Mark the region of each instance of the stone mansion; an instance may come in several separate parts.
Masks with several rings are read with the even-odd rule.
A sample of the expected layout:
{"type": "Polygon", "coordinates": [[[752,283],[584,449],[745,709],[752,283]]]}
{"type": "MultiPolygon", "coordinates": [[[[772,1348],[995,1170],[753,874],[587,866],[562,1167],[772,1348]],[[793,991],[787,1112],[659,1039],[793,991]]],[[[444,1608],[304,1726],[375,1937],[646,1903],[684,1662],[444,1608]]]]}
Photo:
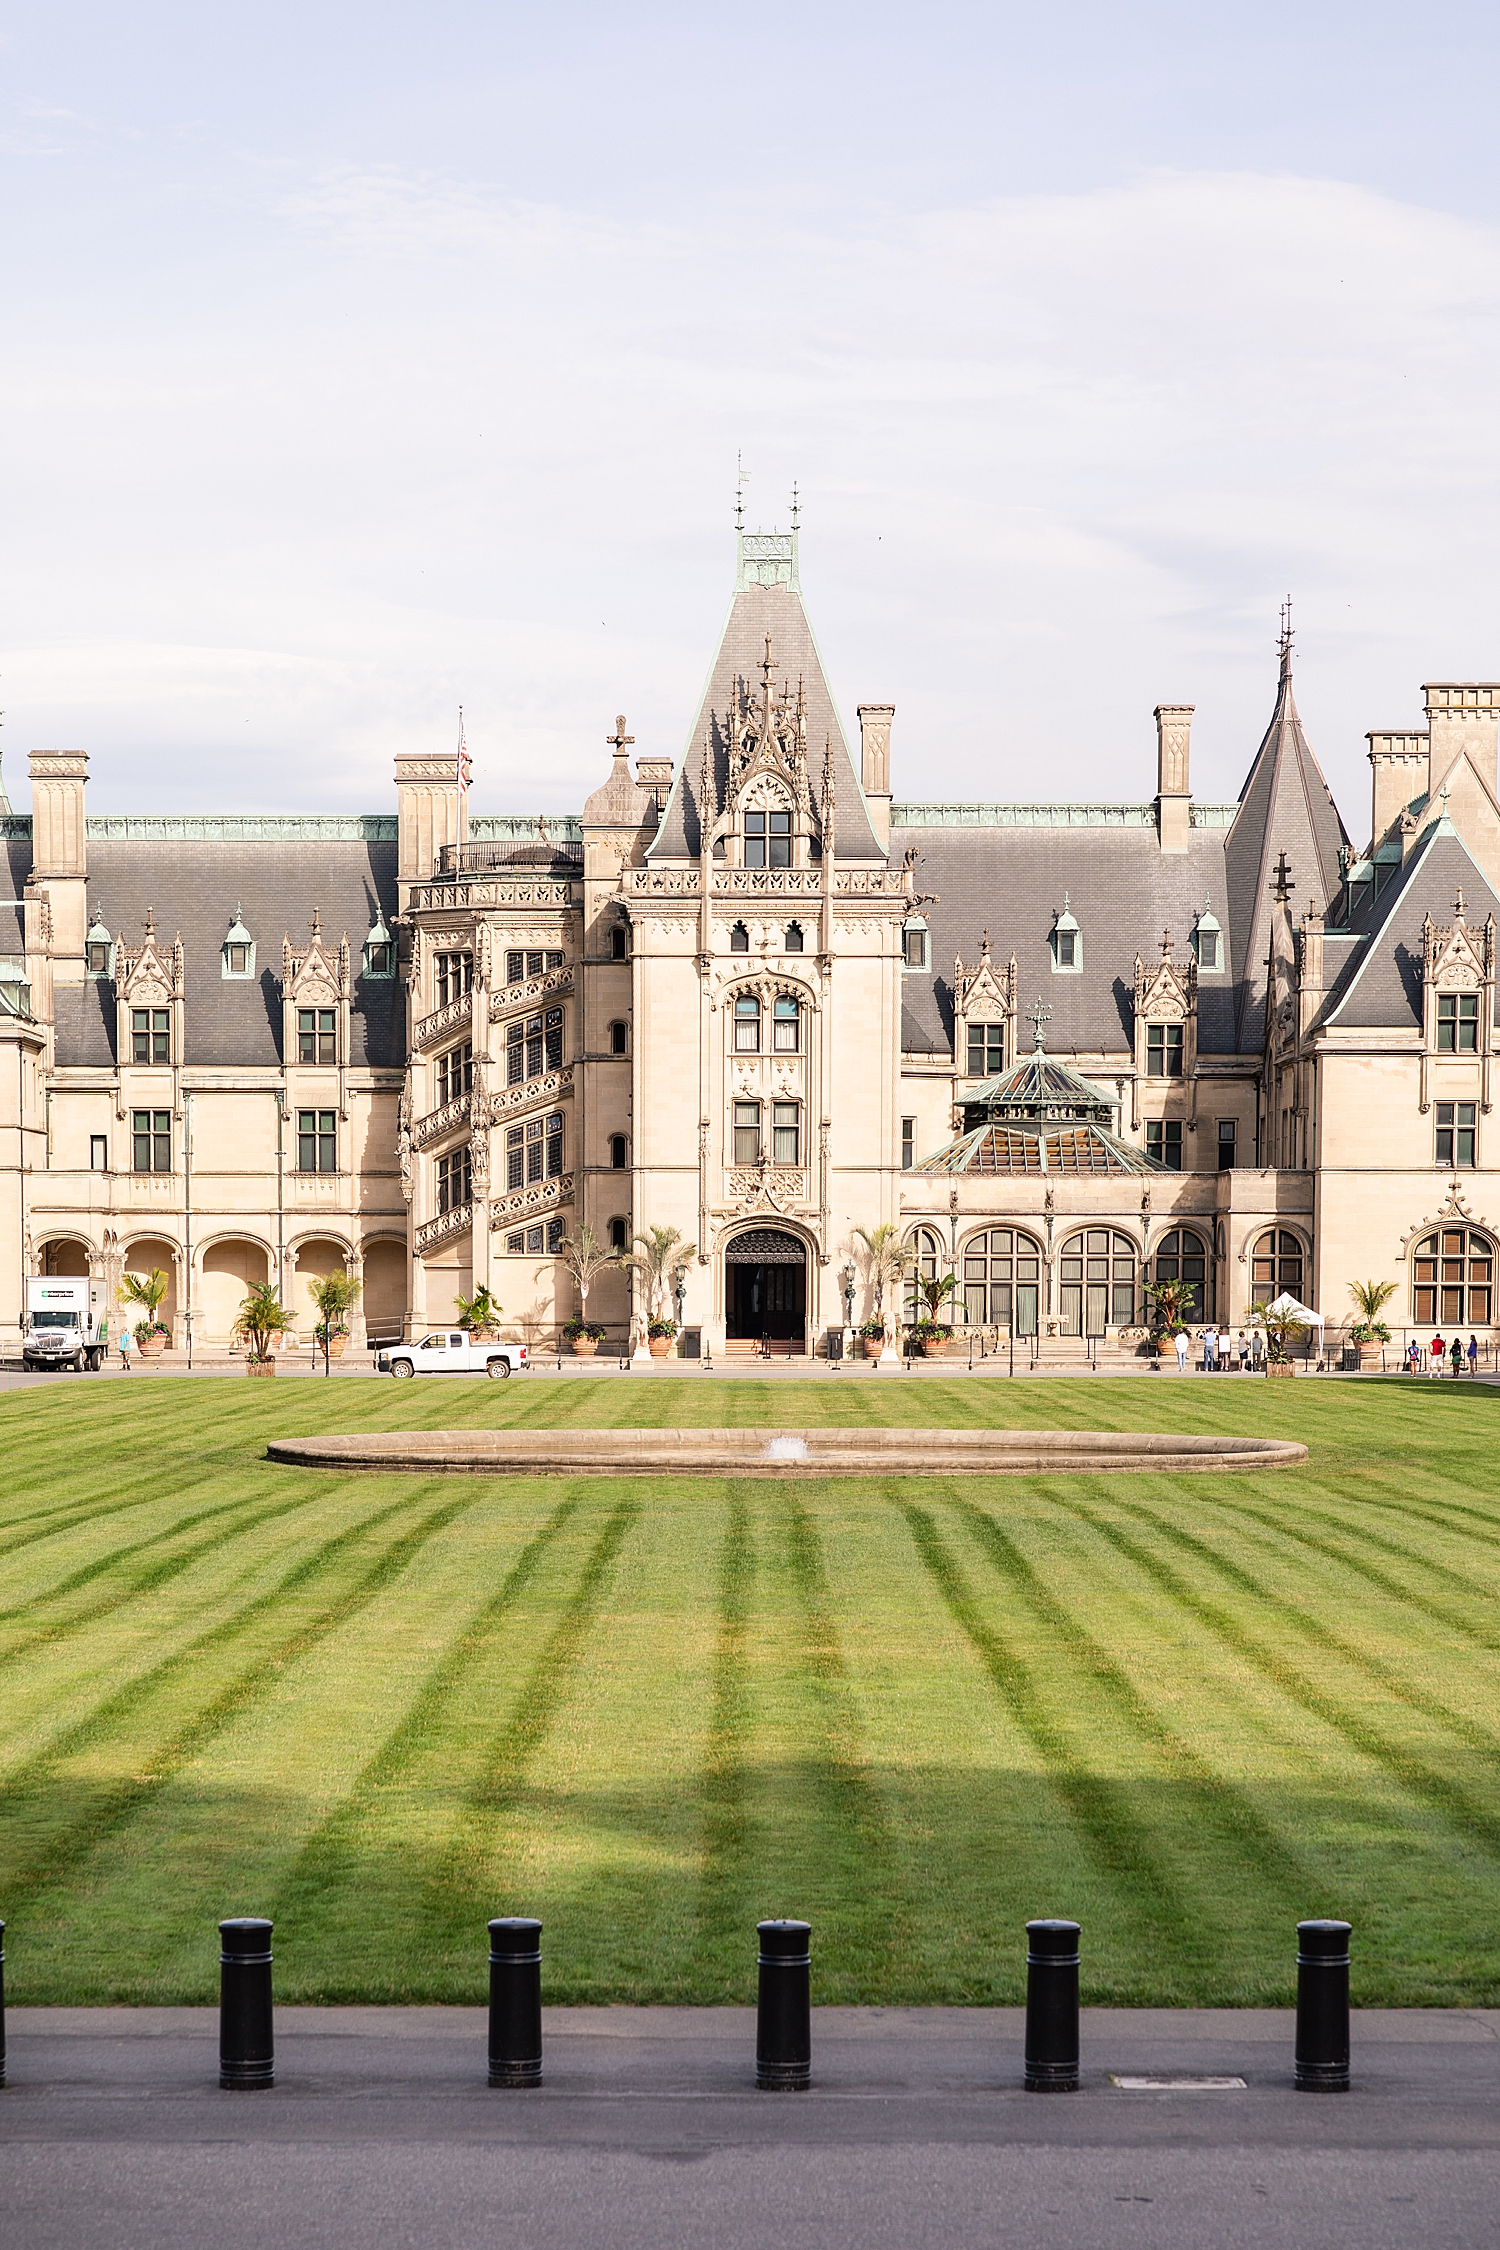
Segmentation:
{"type": "MultiPolygon", "coordinates": [[[[857,1230],[898,1223],[922,1273],[958,1275],[957,1321],[1060,1350],[1135,1348],[1148,1279],[1190,1279],[1200,1316],[1239,1325],[1249,1304],[1288,1289],[1341,1324],[1352,1280],[1394,1281],[1393,1328],[1492,1331],[1500,1147],[1493,1124],[1500,684],[1429,684],[1421,729],[1372,732],[1369,841],[1353,847],[1297,716],[1286,634],[1271,718],[1235,805],[1197,803],[1190,784],[1191,705],[1157,707],[1155,793],[1134,803],[968,804],[893,800],[891,704],[860,703],[857,742],[844,730],[802,600],[798,533],[740,533],[730,612],[680,762],[615,728],[600,785],[576,814],[471,818],[466,751],[397,754],[394,810],[356,817],[90,816],[84,755],[33,750],[31,815],[0,812],[9,875],[0,920],[0,1348],[15,1348],[26,1274],[97,1274],[112,1301],[122,1271],[163,1270],[174,1345],[225,1348],[247,1286],[270,1277],[310,1334],[309,1281],[344,1266],[363,1279],[354,1344],[444,1323],[481,1282],[502,1303],[506,1328],[545,1346],[579,1307],[559,1248],[582,1221],[620,1248],[648,1225],[672,1226],[695,1247],[679,1303],[687,1348],[805,1353],[873,1307],[857,1230]]],[[[588,1302],[618,1343],[638,1343],[643,1311],[624,1272],[609,1269],[588,1302]]]]}

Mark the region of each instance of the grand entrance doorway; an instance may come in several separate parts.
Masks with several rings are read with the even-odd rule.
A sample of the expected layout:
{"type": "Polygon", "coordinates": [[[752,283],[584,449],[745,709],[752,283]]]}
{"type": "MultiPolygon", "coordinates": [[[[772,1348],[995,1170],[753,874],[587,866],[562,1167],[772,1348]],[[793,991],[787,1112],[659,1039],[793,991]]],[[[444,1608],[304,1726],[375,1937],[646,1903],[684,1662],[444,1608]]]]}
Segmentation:
{"type": "Polygon", "coordinates": [[[727,1247],[725,1274],[726,1347],[729,1353],[769,1352],[776,1357],[806,1353],[806,1249],[799,1237],[778,1229],[756,1228],[735,1237],[727,1247]]]}

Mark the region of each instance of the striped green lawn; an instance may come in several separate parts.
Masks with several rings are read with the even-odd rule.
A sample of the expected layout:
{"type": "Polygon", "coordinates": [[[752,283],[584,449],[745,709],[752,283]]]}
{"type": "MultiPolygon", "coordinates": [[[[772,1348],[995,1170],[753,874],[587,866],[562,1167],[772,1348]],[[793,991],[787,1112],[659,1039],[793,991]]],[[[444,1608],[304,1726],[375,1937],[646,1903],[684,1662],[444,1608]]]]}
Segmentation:
{"type": "Polygon", "coordinates": [[[1455,1384],[915,1381],[856,1371],[819,1380],[257,1385],[151,1377],[51,1385],[0,1399],[0,1902],[17,2001],[206,2000],[216,1987],[214,1921],[230,1911],[274,1914],[284,1999],[475,1999],[490,1913],[540,1913],[553,2000],[746,2000],[757,1916],[798,1913],[814,1921],[819,1997],[876,2002],[1016,2000],[1026,1917],[1068,1912],[1085,1923],[1086,1995],[1101,2002],[1257,2004],[1288,1998],[1294,1921],[1335,1912],[1357,1924],[1355,1996],[1366,2002],[1500,2002],[1500,1398],[1455,1384]],[[1308,1467],[1256,1476],[814,1481],[362,1477],[272,1467],[261,1449],[278,1432],[556,1421],[597,1423],[970,1424],[1262,1431],[1305,1439],[1308,1467]]]}

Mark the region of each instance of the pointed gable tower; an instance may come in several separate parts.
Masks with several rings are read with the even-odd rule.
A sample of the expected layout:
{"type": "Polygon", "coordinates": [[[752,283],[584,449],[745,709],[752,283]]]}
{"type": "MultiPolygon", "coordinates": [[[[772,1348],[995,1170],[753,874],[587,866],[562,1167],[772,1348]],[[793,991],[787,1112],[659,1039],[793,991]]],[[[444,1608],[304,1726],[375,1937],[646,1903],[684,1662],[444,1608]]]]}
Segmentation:
{"type": "Polygon", "coordinates": [[[802,598],[799,569],[799,534],[795,501],[791,531],[747,532],[738,521],[736,585],[723,631],[658,834],[647,855],[651,864],[688,861],[714,849],[715,833],[732,803],[740,797],[760,767],[803,757],[795,783],[814,830],[822,826],[822,789],[806,765],[808,745],[816,761],[819,746],[827,746],[826,766],[838,807],[839,862],[884,862],[889,856],[876,831],[802,598]],[[779,684],[774,698],[769,685],[772,669],[779,684]]]}
{"type": "Polygon", "coordinates": [[[1242,790],[1238,810],[1225,840],[1226,881],[1232,964],[1236,974],[1236,1050],[1259,1053],[1264,1039],[1267,962],[1271,947],[1275,869],[1282,856],[1300,878],[1309,905],[1321,907],[1335,894],[1340,880],[1340,852],[1348,840],[1336,806],[1302,728],[1293,697],[1291,657],[1292,639],[1288,607],[1283,613],[1278,696],[1272,718],[1242,790]]]}

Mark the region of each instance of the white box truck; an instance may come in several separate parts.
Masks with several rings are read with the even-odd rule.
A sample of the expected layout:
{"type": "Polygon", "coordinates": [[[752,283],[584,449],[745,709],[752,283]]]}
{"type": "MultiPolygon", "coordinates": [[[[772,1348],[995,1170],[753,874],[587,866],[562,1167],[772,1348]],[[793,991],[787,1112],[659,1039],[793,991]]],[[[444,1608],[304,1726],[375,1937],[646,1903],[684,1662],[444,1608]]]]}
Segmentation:
{"type": "Polygon", "coordinates": [[[102,1284],[88,1278],[29,1277],[26,1282],[26,1298],[23,1328],[23,1365],[29,1369],[99,1369],[107,1350],[107,1319],[101,1304],[102,1284]]]}

